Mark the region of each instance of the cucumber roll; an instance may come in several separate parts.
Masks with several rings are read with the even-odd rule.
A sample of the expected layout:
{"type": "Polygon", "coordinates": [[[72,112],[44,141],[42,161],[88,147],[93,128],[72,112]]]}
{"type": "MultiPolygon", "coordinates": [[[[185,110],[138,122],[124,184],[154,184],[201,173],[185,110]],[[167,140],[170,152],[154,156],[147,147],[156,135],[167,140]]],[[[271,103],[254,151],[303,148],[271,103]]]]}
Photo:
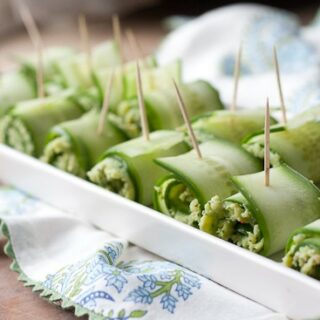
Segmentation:
{"type": "Polygon", "coordinates": [[[256,172],[262,170],[262,164],[239,146],[228,142],[217,139],[203,143],[199,146],[202,155],[202,159],[198,158],[194,150],[179,156],[155,159],[157,164],[167,170],[170,173],[158,181],[155,187],[154,198],[154,207],[155,209],[180,221],[194,226],[199,228],[199,221],[201,214],[207,203],[212,197],[217,196],[224,198],[234,194],[236,190],[231,181],[231,176],[237,173],[237,175],[256,172]]]}
{"type": "Polygon", "coordinates": [[[251,251],[265,255],[271,255],[283,249],[290,234],[296,229],[319,218],[320,216],[320,190],[309,180],[285,164],[270,170],[270,186],[266,187],[264,183],[264,172],[233,177],[232,180],[239,193],[222,200],[223,198],[216,197],[211,200],[203,212],[200,221],[200,229],[251,251]]]}
{"type": "MultiPolygon", "coordinates": [[[[79,53],[76,55],[60,61],[57,65],[57,68],[66,87],[79,88],[88,88],[96,85],[95,80],[96,82],[96,73],[100,70],[107,70],[112,67],[120,65],[120,58],[117,46],[113,41],[108,41],[100,44],[94,48],[93,47],[91,58],[93,76],[88,68],[87,59],[85,53],[79,53]]],[[[106,71],[106,77],[108,74],[106,71]]]]}
{"type": "MultiPolygon", "coordinates": [[[[259,109],[260,110],[243,110],[231,111],[227,110],[215,111],[201,115],[192,120],[192,126],[197,137],[200,142],[211,140],[215,138],[223,139],[235,143],[240,144],[245,137],[253,133],[262,129],[264,125],[264,117],[265,119],[264,111],[259,109]]],[[[271,124],[276,124],[275,120],[271,118],[271,124]]]]}
{"type": "Polygon", "coordinates": [[[320,280],[320,219],[319,219],[295,231],[290,237],[287,243],[285,256],[282,262],[287,266],[319,280],[320,280]]]}
{"type": "Polygon", "coordinates": [[[97,134],[97,130],[100,114],[97,110],[93,110],[77,119],[65,122],[55,126],[50,130],[42,158],[43,161],[52,165],[60,169],[85,179],[87,171],[91,169],[105,150],[115,145],[125,141],[123,133],[113,126],[109,121],[105,121],[105,125],[101,134],[97,134]]]}
{"type": "MultiPolygon", "coordinates": [[[[151,92],[157,90],[172,88],[172,78],[178,83],[182,81],[181,61],[177,60],[167,65],[159,66],[156,64],[146,67],[146,63],[140,61],[140,65],[142,68],[141,72],[141,76],[142,88],[144,93],[151,92]]],[[[126,97],[128,99],[137,97],[136,78],[135,63],[131,65],[135,68],[130,68],[125,69],[125,75],[126,97]]]]}
{"type": "MultiPolygon", "coordinates": [[[[271,132],[270,137],[270,159],[272,166],[277,166],[283,163],[285,163],[305,176],[317,183],[320,182],[320,121],[310,121],[296,127],[288,126],[282,130],[271,132]]],[[[257,134],[247,140],[243,145],[246,150],[261,160],[264,156],[264,134],[257,134]]]]}
{"type": "Polygon", "coordinates": [[[88,101],[77,92],[70,90],[58,95],[41,99],[36,99],[18,103],[9,113],[0,120],[0,142],[20,151],[33,156],[38,157],[42,154],[45,143],[46,137],[50,128],[55,125],[62,122],[80,117],[90,105],[90,98],[88,101]],[[89,105],[84,104],[89,103],[89,105]]]}
{"type": "Polygon", "coordinates": [[[28,100],[35,98],[37,93],[33,82],[31,82],[29,78],[22,72],[11,71],[4,73],[0,76],[0,118],[4,115],[17,103],[21,101],[28,100]]]}
{"type": "MultiPolygon", "coordinates": [[[[58,93],[66,88],[66,84],[59,71],[59,66],[60,61],[64,61],[70,59],[74,59],[75,55],[76,57],[75,51],[70,48],[66,47],[53,47],[45,50],[43,54],[44,87],[46,95],[52,95],[58,93]]],[[[18,55],[17,59],[20,64],[20,71],[26,76],[27,76],[30,82],[34,87],[36,92],[37,80],[36,81],[37,73],[37,58],[34,54],[26,58],[18,55]]]]}
{"type": "MultiPolygon", "coordinates": [[[[144,98],[149,126],[151,131],[166,129],[174,129],[183,123],[175,93],[172,87],[148,92],[144,92],[144,98]]],[[[188,113],[191,117],[213,110],[223,109],[223,105],[220,99],[218,92],[208,83],[204,81],[198,81],[190,83],[179,85],[186,105],[188,113]]],[[[110,120],[122,130],[126,133],[128,137],[133,138],[139,136],[141,133],[140,116],[137,99],[125,100],[119,104],[116,111],[110,114],[110,120]]]]}
{"type": "Polygon", "coordinates": [[[159,157],[166,156],[174,156],[185,152],[189,149],[184,141],[184,134],[180,132],[170,131],[157,131],[150,134],[150,140],[146,140],[142,137],[128,141],[113,147],[106,151],[100,162],[91,169],[88,173],[89,178],[92,182],[129,199],[134,200],[145,205],[151,205],[152,199],[153,186],[157,180],[166,174],[165,170],[155,164],[153,160],[159,157]]]}
{"type": "MultiPolygon", "coordinates": [[[[132,90],[135,90],[135,83],[134,85],[134,89],[131,88],[133,84],[127,81],[127,77],[135,79],[136,69],[136,62],[128,62],[128,63],[111,68],[101,68],[95,71],[95,82],[100,93],[101,101],[103,100],[104,92],[107,84],[112,72],[113,72],[113,89],[111,93],[110,100],[110,110],[114,110],[118,105],[121,101],[125,100],[132,90]]],[[[140,63],[141,68],[144,72],[149,69],[153,70],[156,69],[157,65],[155,58],[152,55],[143,59],[140,63]]]]}

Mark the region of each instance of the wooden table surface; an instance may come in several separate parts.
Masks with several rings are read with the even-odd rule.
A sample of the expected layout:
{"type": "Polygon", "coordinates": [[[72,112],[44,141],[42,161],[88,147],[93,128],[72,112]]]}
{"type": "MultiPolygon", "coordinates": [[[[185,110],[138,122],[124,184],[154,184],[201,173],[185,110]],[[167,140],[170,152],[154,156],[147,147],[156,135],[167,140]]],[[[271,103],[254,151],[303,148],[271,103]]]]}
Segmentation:
{"type": "MultiPolygon", "coordinates": [[[[62,310],[57,306],[51,304],[39,297],[37,293],[32,292],[29,288],[25,288],[22,283],[17,280],[17,274],[9,269],[11,261],[3,252],[3,247],[4,243],[3,239],[0,243],[0,320],[64,320],[79,319],[73,315],[73,313],[62,310]]],[[[132,28],[140,42],[145,54],[152,52],[156,47],[165,33],[161,26],[161,18],[151,16],[142,18],[140,16],[131,18],[125,18],[123,22],[123,28],[132,28]]],[[[47,46],[54,45],[69,45],[80,48],[76,22],[64,26],[57,26],[44,29],[42,34],[44,42],[47,46]]],[[[5,68],[12,64],[10,57],[11,53],[32,51],[32,46],[24,30],[20,32],[12,35],[1,41],[0,59],[0,67],[5,68]]],[[[111,35],[110,20],[105,22],[90,23],[91,44],[94,44],[109,38],[111,35]]],[[[127,55],[129,58],[130,54],[127,49],[127,55]]],[[[85,319],[88,317],[83,317],[81,319],[85,319]]]]}

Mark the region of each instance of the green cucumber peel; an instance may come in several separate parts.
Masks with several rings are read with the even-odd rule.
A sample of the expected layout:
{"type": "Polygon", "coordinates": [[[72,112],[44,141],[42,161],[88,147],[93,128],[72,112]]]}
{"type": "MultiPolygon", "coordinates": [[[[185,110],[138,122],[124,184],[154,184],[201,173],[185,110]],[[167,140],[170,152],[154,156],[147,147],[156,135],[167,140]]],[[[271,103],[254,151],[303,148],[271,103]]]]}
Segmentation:
{"type": "Polygon", "coordinates": [[[298,227],[314,220],[320,217],[320,190],[306,178],[288,166],[284,164],[270,170],[270,175],[271,181],[269,187],[264,186],[264,172],[259,173],[252,175],[233,177],[232,181],[247,201],[247,205],[252,214],[257,221],[264,238],[264,247],[261,254],[266,255],[270,255],[284,248],[288,237],[298,227]],[[309,205],[308,210],[302,205],[304,201],[309,201],[309,205]],[[301,215],[301,210],[304,210],[304,216],[301,215]],[[291,213],[287,218],[286,213],[291,213]]]}
{"type": "Polygon", "coordinates": [[[110,156],[116,156],[120,158],[125,162],[133,180],[135,181],[138,197],[136,201],[149,206],[152,203],[153,187],[157,180],[166,174],[165,170],[157,166],[153,161],[156,158],[162,156],[171,156],[183,153],[188,150],[183,134],[175,131],[156,131],[150,134],[150,140],[146,141],[143,137],[137,138],[123,143],[113,147],[108,150],[103,154],[102,159],[104,159],[110,156]]]}

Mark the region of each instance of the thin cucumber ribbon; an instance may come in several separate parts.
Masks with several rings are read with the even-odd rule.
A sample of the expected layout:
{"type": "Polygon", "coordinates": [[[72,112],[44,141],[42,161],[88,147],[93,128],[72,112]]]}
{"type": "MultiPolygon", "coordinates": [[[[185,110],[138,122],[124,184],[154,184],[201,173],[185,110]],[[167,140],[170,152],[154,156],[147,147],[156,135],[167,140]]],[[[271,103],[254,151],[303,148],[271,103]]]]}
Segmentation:
{"type": "Polygon", "coordinates": [[[202,159],[199,159],[193,151],[175,157],[159,158],[155,160],[157,164],[167,170],[169,174],[157,182],[154,193],[154,208],[163,213],[183,222],[199,228],[199,220],[207,202],[214,196],[219,196],[224,198],[234,194],[236,190],[231,181],[231,176],[235,174],[243,174],[256,172],[262,169],[261,163],[253,157],[239,146],[222,140],[215,139],[204,143],[200,145],[202,159]]]}
{"type": "MultiPolygon", "coordinates": [[[[174,129],[183,124],[183,119],[181,116],[179,106],[176,98],[176,94],[172,86],[151,91],[144,94],[144,98],[149,125],[152,131],[167,129],[174,129]]],[[[214,110],[224,109],[221,101],[218,93],[211,85],[204,81],[197,81],[180,85],[181,92],[190,117],[192,117],[214,110]]],[[[137,99],[132,99],[121,102],[118,106],[117,110],[110,115],[110,120],[122,130],[131,138],[139,136],[141,132],[140,117],[138,103],[137,99]]],[[[172,79],[169,83],[172,84],[172,79]]]]}
{"type": "MultiPolygon", "coordinates": [[[[0,77],[0,117],[6,114],[8,110],[15,106],[16,103],[36,98],[37,92],[36,69],[37,68],[35,55],[27,58],[18,56],[17,61],[20,67],[16,70],[7,71],[2,73],[0,77]]],[[[44,51],[43,57],[44,81],[47,95],[61,90],[62,88],[61,80],[56,69],[56,64],[60,59],[64,59],[72,54],[72,50],[68,48],[51,48],[44,51]]]]}
{"type": "MultiPolygon", "coordinates": [[[[79,53],[63,60],[61,60],[56,64],[56,68],[61,76],[66,87],[79,88],[89,88],[95,85],[94,81],[98,71],[103,72],[112,67],[120,66],[120,57],[118,49],[116,45],[113,41],[101,42],[98,46],[93,48],[89,62],[86,53],[79,53]],[[89,70],[89,63],[90,63],[92,70],[89,70]]],[[[104,76],[108,76],[107,71],[104,76]]]]}
{"type": "Polygon", "coordinates": [[[23,72],[17,71],[12,71],[4,73],[0,76],[0,118],[3,116],[18,102],[32,99],[36,97],[36,89],[33,84],[30,80],[23,72]]]}
{"type": "MultiPolygon", "coordinates": [[[[44,87],[46,95],[52,95],[57,93],[61,91],[67,87],[62,76],[59,70],[58,65],[60,61],[64,61],[69,59],[73,59],[76,55],[75,51],[68,47],[51,47],[43,51],[43,57],[42,61],[44,82],[44,87]]],[[[38,67],[37,56],[34,54],[30,56],[17,56],[17,61],[20,65],[20,71],[27,77],[30,82],[34,87],[35,91],[37,91],[37,69],[38,67]]]]}
{"type": "MultiPolygon", "coordinates": [[[[316,183],[320,181],[320,121],[309,121],[298,126],[292,125],[289,122],[288,126],[278,131],[272,132],[270,136],[271,164],[274,166],[285,163],[316,183]]],[[[243,145],[246,150],[261,160],[264,156],[264,134],[257,134],[247,140],[243,145]]]]}
{"type": "Polygon", "coordinates": [[[87,171],[91,169],[97,162],[99,158],[105,150],[117,144],[124,142],[125,138],[123,134],[106,119],[102,134],[97,133],[98,124],[99,124],[100,113],[96,110],[92,110],[78,119],[67,121],[55,126],[50,130],[47,142],[41,160],[72,174],[85,178],[87,171]]]}
{"type": "Polygon", "coordinates": [[[200,221],[200,229],[251,251],[266,255],[271,255],[283,249],[290,234],[298,228],[319,218],[320,218],[320,190],[309,180],[288,166],[284,164],[270,170],[270,186],[265,186],[264,181],[264,172],[233,177],[232,180],[239,193],[224,199],[217,197],[213,198],[202,213],[200,221]]]}
{"type": "Polygon", "coordinates": [[[299,271],[305,274],[320,280],[320,219],[319,219],[297,230],[290,236],[286,246],[286,253],[283,260],[284,264],[289,267],[299,271]]]}
{"type": "Polygon", "coordinates": [[[62,122],[80,117],[87,110],[94,106],[96,99],[86,93],[82,93],[72,90],[68,90],[58,95],[40,99],[36,99],[18,103],[9,113],[0,120],[0,142],[20,151],[33,156],[38,157],[42,154],[48,132],[50,128],[62,122]]]}
{"type": "MultiPolygon", "coordinates": [[[[95,70],[95,76],[93,80],[99,91],[100,95],[102,101],[104,97],[105,89],[107,86],[110,78],[113,72],[113,81],[112,90],[110,96],[110,111],[116,112],[118,104],[132,95],[132,91],[136,95],[135,91],[136,89],[135,85],[136,73],[136,62],[128,62],[122,65],[117,65],[117,64],[112,67],[106,67],[95,70]]],[[[140,69],[143,76],[143,85],[144,93],[148,92],[149,87],[147,86],[153,84],[154,79],[151,77],[146,77],[146,73],[150,75],[156,76],[159,72],[165,73],[166,69],[162,68],[158,68],[155,58],[152,55],[140,60],[140,69]]],[[[172,77],[176,78],[176,74],[172,77]]]]}
{"type": "MultiPolygon", "coordinates": [[[[240,144],[243,139],[249,135],[262,129],[264,125],[264,120],[265,116],[264,111],[260,109],[254,110],[236,110],[238,111],[223,110],[210,112],[199,116],[193,119],[192,125],[197,137],[200,142],[211,140],[215,138],[222,139],[235,143],[240,144]]],[[[277,122],[271,117],[271,125],[275,124],[277,122]]]]}
{"type": "MultiPolygon", "coordinates": [[[[125,100],[135,99],[137,95],[136,82],[136,61],[132,61],[123,65],[117,66],[114,68],[100,69],[95,72],[96,78],[96,83],[100,93],[101,98],[103,98],[105,89],[112,72],[113,74],[113,89],[110,98],[110,103],[111,107],[109,111],[113,111],[116,117],[118,114],[118,105],[125,100]]],[[[179,83],[181,82],[181,64],[179,60],[173,62],[168,65],[159,67],[153,56],[149,56],[139,61],[139,64],[141,73],[142,85],[144,94],[157,90],[167,88],[172,83],[172,79],[179,83]]]]}
{"type": "Polygon", "coordinates": [[[184,134],[180,132],[170,131],[156,131],[151,133],[148,141],[143,137],[137,138],[120,144],[109,149],[102,157],[101,161],[88,172],[89,179],[94,183],[127,198],[138,202],[145,205],[151,205],[152,201],[153,186],[157,180],[166,174],[165,170],[155,164],[153,159],[166,156],[174,156],[188,151],[188,147],[184,140],[184,134]]]}

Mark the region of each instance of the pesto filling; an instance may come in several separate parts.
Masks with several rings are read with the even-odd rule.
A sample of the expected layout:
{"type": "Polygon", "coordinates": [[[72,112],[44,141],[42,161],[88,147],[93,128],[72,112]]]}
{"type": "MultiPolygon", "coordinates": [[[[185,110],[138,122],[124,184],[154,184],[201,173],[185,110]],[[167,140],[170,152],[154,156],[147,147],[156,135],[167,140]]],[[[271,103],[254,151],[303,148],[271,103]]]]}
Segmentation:
{"type": "Polygon", "coordinates": [[[283,263],[287,266],[307,275],[315,278],[320,280],[320,249],[313,246],[309,244],[304,244],[300,245],[306,237],[302,234],[299,234],[293,237],[292,244],[289,250],[283,259],[283,263]]]}
{"type": "Polygon", "coordinates": [[[117,109],[115,113],[110,113],[109,117],[111,122],[112,122],[130,138],[135,138],[141,135],[140,115],[138,106],[135,100],[133,101],[124,101],[118,105],[117,109]]]}
{"type": "MultiPolygon", "coordinates": [[[[264,145],[258,142],[254,142],[256,143],[248,143],[243,145],[243,148],[246,150],[255,157],[259,159],[264,159],[264,145]]],[[[279,166],[281,163],[281,158],[279,154],[271,150],[270,151],[270,162],[273,167],[279,166]]]]}
{"type": "Polygon", "coordinates": [[[306,245],[299,247],[299,248],[294,254],[292,258],[292,268],[296,269],[305,274],[315,278],[320,279],[320,250],[308,245],[306,245]]]}
{"type": "Polygon", "coordinates": [[[185,184],[178,180],[174,178],[169,178],[163,182],[160,186],[155,186],[155,192],[157,193],[157,197],[160,211],[172,217],[177,220],[187,224],[192,225],[197,227],[198,223],[194,219],[193,215],[191,215],[189,209],[190,205],[195,198],[194,193],[185,184]]]}
{"type": "Polygon", "coordinates": [[[31,135],[29,131],[23,122],[19,118],[15,118],[10,116],[5,116],[0,123],[0,142],[5,144],[15,149],[32,156],[35,154],[35,146],[31,135]]]}
{"type": "Polygon", "coordinates": [[[204,209],[201,214],[200,224],[199,222],[200,229],[206,232],[237,245],[250,251],[258,253],[263,249],[264,239],[259,226],[256,220],[248,208],[244,204],[228,201],[221,201],[218,196],[214,196],[210,201],[205,204],[204,209]]]}
{"type": "Polygon", "coordinates": [[[133,182],[130,177],[125,162],[119,158],[107,157],[95,166],[88,172],[88,176],[91,181],[96,184],[108,190],[118,194],[126,198],[133,200],[135,199],[135,190],[133,182]]]}
{"type": "Polygon", "coordinates": [[[44,150],[41,160],[54,166],[62,170],[77,176],[85,178],[86,174],[85,170],[81,166],[78,160],[78,158],[73,149],[72,145],[70,141],[67,137],[62,136],[55,139],[48,143],[44,150]]]}

